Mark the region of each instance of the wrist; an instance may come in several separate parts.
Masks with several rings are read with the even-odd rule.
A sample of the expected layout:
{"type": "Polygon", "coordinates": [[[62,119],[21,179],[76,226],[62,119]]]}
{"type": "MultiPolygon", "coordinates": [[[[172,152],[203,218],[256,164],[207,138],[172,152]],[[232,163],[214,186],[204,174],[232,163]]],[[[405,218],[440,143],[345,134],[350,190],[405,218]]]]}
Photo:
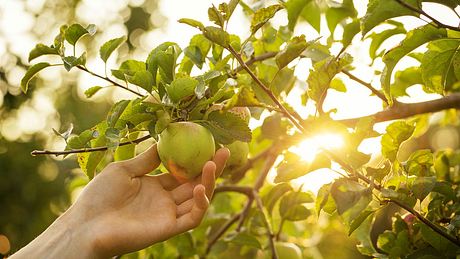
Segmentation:
{"type": "Polygon", "coordinates": [[[20,250],[11,257],[12,259],[32,257],[37,258],[98,258],[94,246],[94,241],[91,234],[91,225],[90,221],[83,221],[81,217],[69,210],[62,215],[39,236],[28,245],[20,250]]]}

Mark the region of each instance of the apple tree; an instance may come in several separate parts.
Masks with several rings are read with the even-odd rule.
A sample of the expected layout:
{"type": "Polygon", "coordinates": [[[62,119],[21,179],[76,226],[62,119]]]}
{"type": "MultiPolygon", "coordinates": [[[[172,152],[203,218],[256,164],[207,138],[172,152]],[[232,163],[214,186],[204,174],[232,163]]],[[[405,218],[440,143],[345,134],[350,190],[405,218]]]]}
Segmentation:
{"type": "MultiPolygon", "coordinates": [[[[460,20],[458,0],[370,0],[364,13],[360,15],[357,5],[363,4],[353,0],[332,1],[287,0],[279,2],[230,0],[208,9],[209,23],[186,18],[178,20],[197,32],[184,49],[174,42],[165,42],[157,46],[142,60],[130,59],[120,60],[117,67],[106,66],[112,53],[126,41],[126,36],[119,35],[103,44],[99,51],[100,65],[106,68],[106,74],[98,74],[86,65],[86,52],[77,53],[76,46],[82,37],[93,37],[97,26],[76,24],[63,25],[52,43],[39,44],[30,52],[29,61],[33,61],[21,82],[22,91],[27,92],[30,80],[43,69],[63,68],[68,71],[78,70],[106,81],[107,85],[92,86],[85,93],[87,97],[104,94],[105,88],[116,87],[131,93],[133,98],[116,101],[104,120],[84,131],[58,133],[67,144],[63,151],[36,150],[33,155],[76,155],[81,168],[91,180],[108,162],[127,159],[136,155],[136,147],[143,142],[162,142],[166,133],[181,123],[194,126],[208,132],[216,146],[228,146],[233,152],[228,167],[219,182],[212,205],[204,222],[196,229],[128,256],[163,258],[189,257],[212,258],[238,256],[249,258],[293,258],[314,257],[308,250],[308,241],[320,230],[318,218],[327,215],[338,215],[350,234],[360,242],[357,249],[361,254],[378,258],[453,258],[460,252],[460,209],[459,205],[460,151],[456,149],[404,148],[405,144],[421,139],[431,127],[455,127],[458,122],[456,110],[460,103],[460,27],[441,22],[430,13],[427,2],[435,3],[456,16],[456,25],[460,20]],[[336,119],[340,107],[329,109],[324,105],[335,91],[349,97],[351,107],[361,105],[350,90],[351,81],[369,90],[370,98],[381,103],[381,111],[361,117],[336,119]],[[334,149],[323,147],[310,162],[291,149],[306,139],[325,132],[341,135],[345,147],[334,149]],[[318,169],[330,169],[341,176],[312,193],[292,182],[318,169]],[[227,29],[236,8],[241,8],[250,22],[244,37],[230,33],[227,29]],[[378,78],[377,82],[368,82],[356,73],[356,67],[364,65],[354,55],[357,48],[368,51],[367,78],[378,78]],[[378,227],[378,214],[390,206],[397,207],[391,214],[392,225],[373,236],[372,231],[378,227]],[[379,163],[359,148],[364,140],[380,138],[379,163]],[[419,102],[407,92],[417,86],[437,99],[419,102]],[[314,37],[298,33],[306,28],[319,34],[314,37]],[[287,96],[297,95],[300,104],[289,102],[287,96]],[[412,28],[406,24],[408,20],[417,20],[419,26],[412,28]],[[305,116],[301,111],[313,106],[314,111],[305,116]],[[374,129],[383,123],[387,126],[382,133],[374,129]],[[400,65],[408,60],[415,65],[406,67],[400,65]],[[307,74],[306,80],[300,80],[298,74],[307,74]],[[46,61],[45,54],[56,62],[46,61]],[[300,66],[306,62],[310,69],[300,66]]],[[[152,173],[187,171],[187,165],[174,160],[191,154],[185,150],[178,158],[164,159],[162,168],[152,173]]],[[[187,150],[199,148],[203,141],[199,138],[180,137],[187,150]]],[[[194,163],[192,155],[186,162],[194,163]]],[[[205,148],[215,148],[208,142],[205,148]]]]}

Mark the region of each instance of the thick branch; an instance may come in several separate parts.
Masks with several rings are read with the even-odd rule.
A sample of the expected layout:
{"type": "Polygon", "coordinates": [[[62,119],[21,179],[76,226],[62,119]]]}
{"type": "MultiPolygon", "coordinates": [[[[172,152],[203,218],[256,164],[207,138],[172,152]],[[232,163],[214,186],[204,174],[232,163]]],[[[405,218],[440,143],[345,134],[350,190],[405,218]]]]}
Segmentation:
{"type": "MultiPolygon", "coordinates": [[[[61,151],[38,150],[35,150],[31,152],[32,157],[33,156],[40,155],[54,155],[58,156],[61,155],[65,155],[79,153],[83,153],[101,151],[107,150],[109,148],[106,146],[103,147],[89,148],[76,149],[61,151]]],[[[123,142],[118,145],[118,146],[122,146],[132,144],[138,144],[150,138],[151,138],[150,134],[132,141],[123,142]]]]}
{"type": "Polygon", "coordinates": [[[86,67],[80,65],[76,67],[96,77],[100,78],[109,82],[116,86],[128,91],[140,97],[144,97],[143,95],[133,90],[128,88],[128,87],[122,85],[107,77],[103,76],[100,75],[88,70],[86,67]]]}
{"type": "Polygon", "coordinates": [[[421,9],[415,7],[409,4],[402,0],[394,0],[397,2],[408,9],[417,13],[425,16],[428,18],[437,25],[442,28],[445,28],[450,29],[456,31],[460,31],[460,28],[444,24],[437,20],[433,17],[421,9]]]}
{"type": "Polygon", "coordinates": [[[354,126],[360,119],[368,117],[373,117],[376,122],[381,122],[405,118],[420,114],[436,112],[444,110],[453,108],[460,109],[460,93],[456,93],[439,99],[417,103],[399,103],[386,110],[367,116],[355,118],[339,120],[339,122],[346,124],[348,126],[354,126]]]}

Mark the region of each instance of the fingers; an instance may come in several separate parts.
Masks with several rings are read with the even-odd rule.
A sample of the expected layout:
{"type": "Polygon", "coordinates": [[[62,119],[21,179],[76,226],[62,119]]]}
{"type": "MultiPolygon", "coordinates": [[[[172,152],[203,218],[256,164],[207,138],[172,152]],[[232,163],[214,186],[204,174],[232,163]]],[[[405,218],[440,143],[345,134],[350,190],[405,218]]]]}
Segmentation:
{"type": "Polygon", "coordinates": [[[152,171],[159,166],[160,162],[157,151],[157,145],[155,144],[148,149],[142,153],[135,157],[131,159],[119,162],[116,163],[123,167],[128,173],[132,177],[138,177],[146,174],[152,171]]]}
{"type": "Polygon", "coordinates": [[[206,195],[209,199],[211,198],[214,191],[215,185],[216,164],[212,161],[208,161],[204,166],[202,172],[201,182],[204,187],[205,187],[206,195]]]}
{"type": "Polygon", "coordinates": [[[200,184],[195,187],[193,191],[193,206],[189,212],[177,218],[177,232],[180,233],[191,229],[198,226],[204,216],[207,209],[209,205],[209,202],[206,196],[205,191],[205,187],[200,184]]]}
{"type": "Polygon", "coordinates": [[[190,199],[177,206],[176,213],[176,217],[178,218],[183,215],[189,212],[190,212],[193,207],[194,203],[194,200],[192,199],[190,199]]]}
{"type": "Polygon", "coordinates": [[[180,185],[171,191],[171,194],[176,204],[180,204],[186,201],[186,200],[191,199],[193,195],[194,185],[195,184],[190,183],[186,183],[181,185],[180,185]]]}
{"type": "Polygon", "coordinates": [[[226,162],[230,155],[230,152],[228,148],[220,148],[216,153],[214,156],[213,160],[216,165],[216,169],[215,178],[218,178],[221,174],[225,166],[226,162]]]}

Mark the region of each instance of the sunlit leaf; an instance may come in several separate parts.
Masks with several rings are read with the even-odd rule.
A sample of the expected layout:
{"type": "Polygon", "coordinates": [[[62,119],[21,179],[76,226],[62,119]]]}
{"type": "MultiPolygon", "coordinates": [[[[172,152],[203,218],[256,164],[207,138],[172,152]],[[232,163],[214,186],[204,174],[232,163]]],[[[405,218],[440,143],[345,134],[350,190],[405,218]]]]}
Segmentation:
{"type": "Polygon", "coordinates": [[[23,77],[21,81],[21,88],[24,93],[26,93],[27,92],[29,83],[32,78],[40,71],[45,68],[50,66],[50,64],[46,62],[40,62],[42,63],[38,63],[30,67],[29,68],[23,77]]]}
{"type": "Polygon", "coordinates": [[[272,18],[279,10],[283,9],[282,5],[276,4],[278,5],[273,5],[268,7],[262,8],[261,8],[255,12],[252,18],[251,23],[251,32],[254,33],[272,18]]]}
{"type": "Polygon", "coordinates": [[[121,37],[112,39],[108,41],[102,45],[99,51],[101,59],[105,62],[107,62],[108,59],[113,52],[114,51],[123,43],[126,41],[126,37],[124,36],[121,37]]]}

